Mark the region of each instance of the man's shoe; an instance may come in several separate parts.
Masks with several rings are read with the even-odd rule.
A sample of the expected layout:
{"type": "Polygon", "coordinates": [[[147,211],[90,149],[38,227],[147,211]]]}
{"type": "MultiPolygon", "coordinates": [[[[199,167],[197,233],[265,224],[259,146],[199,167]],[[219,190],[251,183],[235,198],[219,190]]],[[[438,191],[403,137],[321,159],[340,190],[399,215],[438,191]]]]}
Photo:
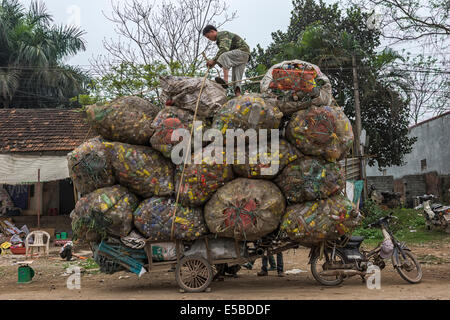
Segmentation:
{"type": "Polygon", "coordinates": [[[268,272],[266,271],[261,270],[261,271],[257,273],[257,276],[268,276],[268,272]]]}
{"type": "Polygon", "coordinates": [[[228,84],[225,81],[225,80],[219,77],[216,77],[215,80],[218,84],[222,85],[223,88],[226,89],[228,88],[228,84]]]}
{"type": "Polygon", "coordinates": [[[280,271],[278,273],[278,277],[285,277],[285,276],[284,272],[280,271]]]}

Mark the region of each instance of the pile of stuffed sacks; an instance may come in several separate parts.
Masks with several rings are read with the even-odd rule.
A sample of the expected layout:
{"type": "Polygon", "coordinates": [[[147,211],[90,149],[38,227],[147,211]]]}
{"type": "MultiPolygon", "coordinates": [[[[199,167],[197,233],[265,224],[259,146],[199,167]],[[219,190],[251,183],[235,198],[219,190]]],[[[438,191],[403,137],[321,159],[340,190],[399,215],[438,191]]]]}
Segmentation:
{"type": "MultiPolygon", "coordinates": [[[[195,240],[210,234],[218,238],[235,239],[239,241],[255,241],[270,234],[308,246],[350,234],[359,223],[359,215],[353,203],[344,195],[345,175],[338,162],[345,158],[353,143],[352,127],[341,107],[337,106],[332,96],[330,80],[316,66],[298,59],[273,66],[261,81],[261,93],[244,95],[227,100],[226,90],[212,80],[207,80],[198,104],[196,119],[201,125],[193,128],[204,133],[208,129],[216,129],[222,133],[224,142],[228,143],[226,134],[228,129],[254,129],[258,132],[269,132],[270,140],[274,140],[270,133],[277,129],[278,148],[268,142],[269,147],[252,152],[245,147],[245,163],[238,163],[235,158],[228,162],[205,156],[195,163],[174,163],[172,156],[180,142],[172,137],[177,128],[191,132],[202,79],[170,76],[161,78],[161,103],[166,106],[162,109],[139,97],[122,97],[110,103],[87,106],[87,120],[99,136],[84,143],[68,154],[69,172],[78,192],[82,195],[71,215],[73,231],[77,238],[91,242],[112,239],[135,248],[147,241],[195,240]],[[277,164],[275,169],[260,159],[266,158],[277,164]]],[[[213,142],[201,141],[200,150],[206,151],[213,142]]],[[[224,148],[222,159],[229,158],[224,148]]]]}

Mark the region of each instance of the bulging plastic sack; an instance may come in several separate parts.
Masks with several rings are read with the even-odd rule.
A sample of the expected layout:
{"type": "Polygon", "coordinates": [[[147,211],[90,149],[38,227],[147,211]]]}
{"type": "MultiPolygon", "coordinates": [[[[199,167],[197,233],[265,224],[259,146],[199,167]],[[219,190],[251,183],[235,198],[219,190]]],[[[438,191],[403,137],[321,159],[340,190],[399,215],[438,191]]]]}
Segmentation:
{"type": "Polygon", "coordinates": [[[130,189],[131,192],[143,197],[150,197],[154,195],[163,196],[172,194],[174,190],[173,177],[174,171],[174,167],[170,160],[166,159],[158,152],[149,147],[133,145],[116,142],[103,142],[108,151],[117,181],[122,185],[130,189]]]}
{"type": "Polygon", "coordinates": [[[183,182],[180,189],[181,178],[183,170],[183,164],[178,165],[176,170],[175,179],[176,186],[175,190],[180,192],[179,200],[183,205],[192,206],[201,206],[208,201],[215,192],[227,182],[232,180],[234,177],[232,166],[224,164],[218,164],[205,159],[204,158],[201,164],[190,163],[186,165],[184,171],[183,182]]]}
{"type": "MultiPolygon", "coordinates": [[[[164,76],[160,78],[160,85],[162,89],[161,99],[165,104],[168,100],[172,101],[175,106],[195,112],[197,101],[199,96],[203,78],[195,77],[164,76]]],[[[207,79],[204,86],[197,111],[197,115],[201,117],[213,117],[215,114],[227,100],[226,91],[222,86],[215,82],[207,79]]]]}
{"type": "Polygon", "coordinates": [[[339,192],[344,188],[345,184],[344,172],[341,169],[338,163],[334,163],[328,162],[320,158],[306,157],[295,161],[287,165],[280,175],[275,178],[275,183],[279,186],[289,203],[297,203],[319,199],[326,198],[339,192]]]}
{"type": "Polygon", "coordinates": [[[258,150],[256,154],[252,155],[250,154],[249,149],[246,149],[245,160],[245,164],[233,164],[233,169],[236,174],[242,177],[254,179],[272,179],[282,172],[283,168],[288,164],[302,157],[302,153],[291,144],[283,139],[280,138],[277,151],[273,144],[269,144],[265,153],[258,150]],[[274,151],[272,153],[272,147],[274,151]]]}
{"type": "MultiPolygon", "coordinates": [[[[193,116],[192,112],[172,106],[167,106],[159,112],[152,123],[152,129],[154,132],[150,140],[152,147],[162,153],[166,158],[171,158],[171,154],[174,147],[176,145],[182,140],[176,140],[176,135],[174,135],[174,141],[172,141],[172,136],[175,130],[180,129],[186,129],[189,135],[190,135],[193,124],[193,116]]],[[[200,131],[200,133],[208,127],[209,127],[211,122],[199,117],[196,120],[202,123],[194,129],[200,131]]],[[[191,140],[191,144],[193,147],[194,139],[194,134],[191,140]]]]}
{"type": "Polygon", "coordinates": [[[285,199],[278,187],[270,181],[238,178],[221,187],[206,204],[204,208],[205,220],[210,231],[220,237],[233,238],[240,240],[256,240],[272,232],[278,228],[280,221],[285,209],[285,199]]]}
{"type": "Polygon", "coordinates": [[[121,237],[127,236],[133,228],[133,212],[139,204],[138,200],[136,196],[128,191],[126,188],[119,185],[110,187],[102,188],[86,195],[78,200],[72,213],[71,214],[73,231],[79,239],[86,237],[86,233],[91,230],[105,238],[108,236],[121,237]]]}
{"type": "Polygon", "coordinates": [[[224,136],[227,129],[240,129],[244,130],[251,129],[278,129],[283,115],[276,105],[264,100],[260,94],[245,94],[247,95],[240,96],[229,101],[217,112],[214,118],[212,127],[221,131],[224,136]]]}
{"type": "Polygon", "coordinates": [[[80,145],[67,155],[69,174],[75,186],[77,191],[83,195],[103,187],[111,186],[115,184],[115,179],[111,164],[107,156],[106,148],[102,143],[102,138],[93,138],[80,145]]]}
{"type": "Polygon", "coordinates": [[[351,123],[340,107],[329,107],[331,106],[317,107],[314,106],[306,110],[299,111],[293,115],[286,129],[286,138],[298,148],[304,155],[321,156],[328,161],[333,162],[343,159],[352,146],[354,138],[351,123]]]}
{"type": "Polygon", "coordinates": [[[280,227],[281,231],[286,233],[289,238],[306,245],[319,243],[325,240],[335,240],[344,235],[351,235],[352,231],[360,224],[360,216],[352,202],[344,196],[337,195],[330,198],[288,206],[280,227]]]}
{"type": "Polygon", "coordinates": [[[119,98],[109,103],[102,105],[99,104],[88,106],[86,110],[87,120],[100,135],[106,139],[133,144],[144,145],[148,145],[153,132],[151,126],[152,120],[158,112],[159,108],[146,100],[135,96],[128,96],[119,98]]]}
{"type": "Polygon", "coordinates": [[[307,108],[311,106],[318,106],[331,105],[332,101],[332,87],[328,77],[323,74],[318,66],[301,60],[291,60],[282,62],[271,67],[261,81],[260,86],[261,93],[268,94],[272,94],[278,98],[278,105],[284,115],[290,115],[299,110],[307,108]]]}
{"type": "MultiPolygon", "coordinates": [[[[153,197],[142,201],[134,213],[134,224],[138,231],[148,239],[154,241],[170,241],[172,232],[172,222],[174,218],[175,204],[175,199],[171,198],[165,198],[153,197]]],[[[201,208],[191,208],[178,204],[173,225],[174,231],[174,239],[187,240],[194,240],[208,233],[204,220],[203,213],[201,208]]]]}

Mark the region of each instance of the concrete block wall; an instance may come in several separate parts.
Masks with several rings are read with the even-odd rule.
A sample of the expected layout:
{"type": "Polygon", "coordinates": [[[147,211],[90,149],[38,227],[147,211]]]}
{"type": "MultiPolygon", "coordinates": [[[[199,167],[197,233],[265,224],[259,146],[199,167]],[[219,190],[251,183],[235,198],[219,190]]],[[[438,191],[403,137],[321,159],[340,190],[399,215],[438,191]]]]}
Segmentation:
{"type": "Polygon", "coordinates": [[[413,207],[414,205],[414,199],[415,197],[423,195],[427,193],[427,189],[426,180],[424,175],[407,175],[409,176],[404,176],[402,179],[405,186],[405,197],[406,201],[405,205],[408,207],[413,207]]]}
{"type": "Polygon", "coordinates": [[[374,185],[377,191],[393,192],[394,190],[394,177],[392,176],[369,176],[371,177],[367,177],[367,186],[370,191],[370,185],[374,185]]]}

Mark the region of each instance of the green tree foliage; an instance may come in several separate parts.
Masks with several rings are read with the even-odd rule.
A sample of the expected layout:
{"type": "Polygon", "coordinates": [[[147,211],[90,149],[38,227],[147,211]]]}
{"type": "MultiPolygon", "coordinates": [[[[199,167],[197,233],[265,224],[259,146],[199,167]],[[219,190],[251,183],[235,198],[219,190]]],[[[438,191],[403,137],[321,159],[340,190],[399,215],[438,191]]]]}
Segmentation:
{"type": "Polygon", "coordinates": [[[88,81],[88,77],[78,68],[64,64],[63,60],[85,49],[85,43],[82,37],[84,32],[77,27],[52,25],[52,16],[47,12],[44,3],[33,2],[27,11],[17,0],[1,0],[0,5],[0,108],[40,108],[67,107],[70,98],[84,91],[84,84],[88,81]]]}
{"type": "Polygon", "coordinates": [[[146,99],[157,105],[161,105],[159,98],[160,91],[159,84],[159,77],[170,74],[177,75],[181,75],[180,63],[172,63],[169,68],[166,64],[158,62],[150,64],[138,64],[127,62],[123,62],[117,66],[111,66],[101,77],[93,79],[87,87],[89,94],[82,94],[72,98],[72,102],[76,102],[82,106],[110,101],[123,96],[138,96],[146,99]]]}
{"type": "Polygon", "coordinates": [[[265,50],[259,46],[253,50],[249,74],[253,76],[263,73],[274,64],[284,60],[299,59],[316,64],[329,77],[333,87],[333,93],[338,105],[342,106],[348,117],[353,121],[355,116],[352,56],[356,58],[361,105],[362,125],[370,138],[369,149],[365,152],[376,157],[369,160],[369,165],[374,165],[376,160],[379,167],[403,164],[403,156],[411,151],[411,147],[415,140],[407,137],[409,108],[408,84],[402,73],[396,70],[396,61],[404,59],[395,52],[388,49],[378,53],[377,49],[380,44],[380,31],[370,29],[367,24],[368,16],[357,6],[350,7],[343,13],[336,4],[328,5],[322,1],[316,2],[312,0],[294,0],[291,22],[286,33],[279,31],[272,34],[274,42],[265,50]]]}

